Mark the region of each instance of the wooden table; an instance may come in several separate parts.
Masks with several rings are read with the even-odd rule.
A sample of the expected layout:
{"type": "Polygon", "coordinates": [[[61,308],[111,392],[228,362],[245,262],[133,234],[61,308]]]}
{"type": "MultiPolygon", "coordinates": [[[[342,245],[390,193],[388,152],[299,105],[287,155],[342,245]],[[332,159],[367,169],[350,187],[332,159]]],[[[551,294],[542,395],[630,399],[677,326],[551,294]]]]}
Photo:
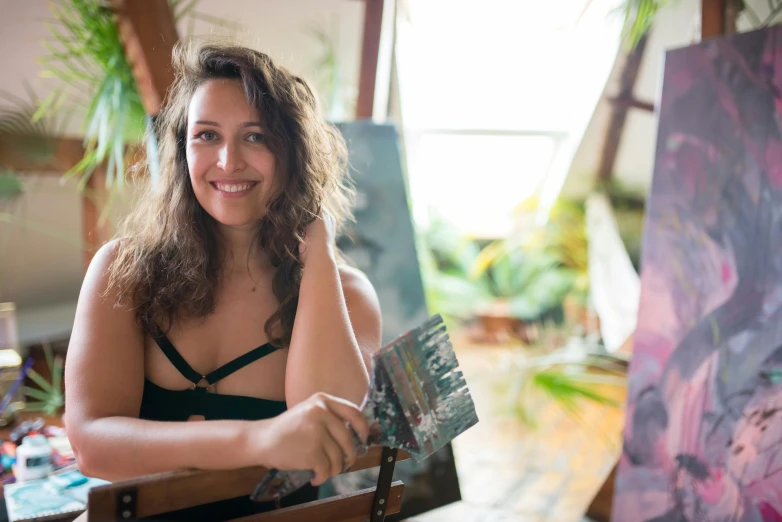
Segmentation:
{"type": "Polygon", "coordinates": [[[16,420],[11,425],[4,427],[0,427],[0,438],[5,441],[10,439],[11,432],[24,421],[32,421],[38,418],[44,418],[45,425],[63,427],[64,424],[61,416],[49,416],[43,415],[37,412],[23,412],[18,413],[16,420]]]}

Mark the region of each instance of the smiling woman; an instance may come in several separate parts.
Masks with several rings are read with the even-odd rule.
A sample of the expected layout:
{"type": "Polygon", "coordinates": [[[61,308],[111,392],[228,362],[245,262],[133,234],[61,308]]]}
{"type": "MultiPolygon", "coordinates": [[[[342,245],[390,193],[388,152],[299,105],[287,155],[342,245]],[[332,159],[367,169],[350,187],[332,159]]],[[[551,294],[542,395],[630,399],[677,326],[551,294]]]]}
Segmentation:
{"type": "Polygon", "coordinates": [[[191,183],[196,196],[202,207],[220,223],[229,226],[255,226],[265,214],[265,209],[276,186],[275,181],[276,164],[275,156],[266,144],[260,115],[256,109],[248,104],[241,83],[235,80],[225,79],[206,82],[197,89],[189,106],[186,153],[191,183]]]}
{"type": "MultiPolygon", "coordinates": [[[[83,473],[110,480],[184,468],[227,469],[258,465],[281,469],[314,469],[313,487],[351,465],[356,456],[348,423],[365,439],[368,428],[356,405],[368,387],[366,362],[381,341],[380,311],[375,291],[362,273],[340,265],[334,237],[341,224],[350,218],[344,143],[339,133],[320,118],[310,87],[263,54],[246,48],[210,43],[181,46],[174,53],[177,78],[159,121],[161,181],[143,198],[117,238],[95,256],[82,287],[66,367],[66,427],[83,473]]],[[[205,511],[168,514],[167,520],[227,519],[266,510],[271,507],[240,498],[205,511]]],[[[316,487],[300,491],[289,503],[315,499],[316,487]]]]}

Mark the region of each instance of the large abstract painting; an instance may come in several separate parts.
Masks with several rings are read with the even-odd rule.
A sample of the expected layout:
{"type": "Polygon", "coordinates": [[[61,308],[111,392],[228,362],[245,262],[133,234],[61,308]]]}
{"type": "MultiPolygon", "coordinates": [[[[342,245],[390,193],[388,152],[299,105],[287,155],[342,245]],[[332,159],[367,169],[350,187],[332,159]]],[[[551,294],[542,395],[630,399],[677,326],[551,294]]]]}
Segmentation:
{"type": "Polygon", "coordinates": [[[626,426],[614,497],[613,520],[617,522],[648,521],[782,521],[782,26],[708,41],[667,53],[659,109],[659,125],[654,175],[648,207],[641,266],[641,298],[630,379],[626,426]]]}

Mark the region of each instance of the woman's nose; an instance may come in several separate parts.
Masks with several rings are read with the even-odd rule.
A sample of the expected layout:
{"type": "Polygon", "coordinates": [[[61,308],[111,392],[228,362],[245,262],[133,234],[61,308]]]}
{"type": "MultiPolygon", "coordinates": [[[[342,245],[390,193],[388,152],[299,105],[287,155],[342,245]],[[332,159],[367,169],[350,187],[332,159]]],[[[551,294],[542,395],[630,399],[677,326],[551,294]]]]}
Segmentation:
{"type": "Polygon", "coordinates": [[[224,145],[220,148],[219,157],[217,165],[220,169],[227,173],[241,171],[246,165],[242,157],[241,151],[239,147],[230,141],[226,141],[224,145]]]}

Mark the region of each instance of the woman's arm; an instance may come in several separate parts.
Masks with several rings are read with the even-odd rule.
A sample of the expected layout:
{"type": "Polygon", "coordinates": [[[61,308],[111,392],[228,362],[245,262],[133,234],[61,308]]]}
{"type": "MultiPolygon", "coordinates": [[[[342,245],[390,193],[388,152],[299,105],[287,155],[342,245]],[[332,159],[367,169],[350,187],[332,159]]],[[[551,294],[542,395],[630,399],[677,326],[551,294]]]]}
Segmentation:
{"type": "Polygon", "coordinates": [[[138,419],[144,382],[144,337],[137,326],[132,310],[114,307],[114,295],[105,295],[108,277],[106,272],[113,256],[114,244],[103,246],[93,259],[83,284],[68,352],[65,375],[66,391],[65,427],[80,468],[85,474],[111,480],[119,480],[147,474],[185,468],[230,469],[256,465],[286,469],[316,469],[319,481],[341,471],[345,454],[352,461],[352,437],[344,427],[347,420],[365,436],[366,426],[358,410],[350,404],[328,396],[318,395],[273,420],[249,421],[155,422],[138,419]]]}
{"type": "Polygon", "coordinates": [[[360,404],[368,388],[367,365],[372,352],[379,348],[381,336],[381,320],[379,304],[375,290],[365,276],[356,270],[338,269],[334,249],[334,221],[329,215],[314,221],[307,231],[306,244],[301,256],[304,266],[297,311],[288,358],[286,373],[286,399],[289,406],[295,405],[316,392],[325,392],[360,404]]]}
{"type": "Polygon", "coordinates": [[[114,307],[115,295],[105,295],[108,281],[108,271],[116,244],[110,243],[100,249],[91,263],[83,283],[67,355],[65,373],[66,395],[65,425],[80,467],[87,474],[111,480],[188,467],[229,468],[247,466],[247,455],[231,450],[243,441],[245,427],[239,422],[215,422],[208,431],[200,428],[194,423],[175,423],[153,422],[138,419],[144,383],[144,336],[137,324],[132,309],[114,307]]]}

